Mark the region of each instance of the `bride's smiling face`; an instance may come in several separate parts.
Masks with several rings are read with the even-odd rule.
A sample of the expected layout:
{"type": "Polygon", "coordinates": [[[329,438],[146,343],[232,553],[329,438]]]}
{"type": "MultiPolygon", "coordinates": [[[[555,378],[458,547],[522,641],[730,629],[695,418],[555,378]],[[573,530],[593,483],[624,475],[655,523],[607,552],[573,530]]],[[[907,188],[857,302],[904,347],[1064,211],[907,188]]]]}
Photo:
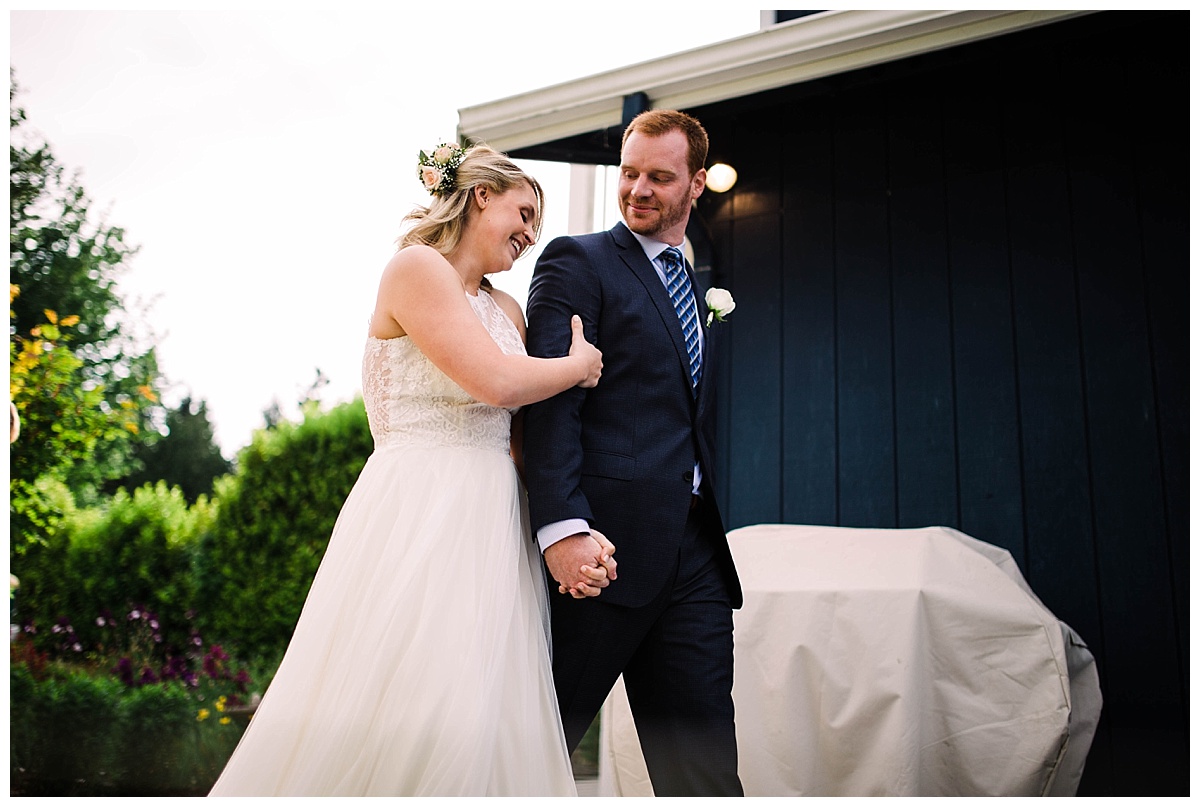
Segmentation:
{"type": "Polygon", "coordinates": [[[499,194],[482,187],[476,188],[475,200],[480,209],[474,224],[479,231],[477,242],[488,255],[487,263],[498,267],[487,271],[506,271],[527,248],[533,245],[537,228],[538,200],[533,188],[528,183],[523,183],[518,187],[499,194]]]}

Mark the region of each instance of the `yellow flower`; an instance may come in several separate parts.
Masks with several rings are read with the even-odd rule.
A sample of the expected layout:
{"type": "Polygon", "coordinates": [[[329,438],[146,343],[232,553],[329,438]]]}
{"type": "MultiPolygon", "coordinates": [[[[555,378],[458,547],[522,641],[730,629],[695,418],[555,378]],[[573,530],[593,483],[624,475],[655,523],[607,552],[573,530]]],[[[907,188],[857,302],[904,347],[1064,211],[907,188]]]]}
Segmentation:
{"type": "Polygon", "coordinates": [[[227,700],[227,696],[221,695],[215,703],[215,707],[218,712],[225,712],[225,707],[227,700]]]}
{"type": "Polygon", "coordinates": [[[219,723],[222,725],[227,725],[231,723],[231,718],[227,716],[219,718],[219,723]]]}
{"type": "Polygon", "coordinates": [[[197,720],[202,721],[208,718],[210,714],[209,710],[203,708],[198,711],[197,720]]]}

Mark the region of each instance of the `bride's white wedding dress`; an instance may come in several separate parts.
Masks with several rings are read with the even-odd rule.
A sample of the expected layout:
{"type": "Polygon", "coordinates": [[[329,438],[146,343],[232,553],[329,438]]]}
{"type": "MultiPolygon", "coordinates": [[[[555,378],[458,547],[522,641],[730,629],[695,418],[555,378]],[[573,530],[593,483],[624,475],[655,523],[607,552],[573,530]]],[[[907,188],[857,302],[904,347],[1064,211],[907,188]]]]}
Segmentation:
{"type": "MultiPolygon", "coordinates": [[[[560,726],[549,659],[546,591],[540,557],[530,536],[525,500],[509,450],[510,411],[478,403],[439,370],[406,338],[368,339],[363,364],[363,394],[375,448],[344,505],[281,666],[211,795],[576,795],[570,764],[560,726]]],[[[505,353],[525,352],[516,328],[485,290],[469,302],[505,353]]]]}

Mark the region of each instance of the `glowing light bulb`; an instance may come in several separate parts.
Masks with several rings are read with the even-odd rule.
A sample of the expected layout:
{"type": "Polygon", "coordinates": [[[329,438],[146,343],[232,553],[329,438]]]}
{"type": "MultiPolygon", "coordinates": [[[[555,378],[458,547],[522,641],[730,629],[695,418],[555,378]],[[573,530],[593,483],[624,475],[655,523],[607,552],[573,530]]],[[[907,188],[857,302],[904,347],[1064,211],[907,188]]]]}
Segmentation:
{"type": "Polygon", "coordinates": [[[724,163],[716,163],[707,170],[706,186],[711,190],[718,193],[723,193],[729,190],[737,181],[737,173],[732,167],[724,163]]]}

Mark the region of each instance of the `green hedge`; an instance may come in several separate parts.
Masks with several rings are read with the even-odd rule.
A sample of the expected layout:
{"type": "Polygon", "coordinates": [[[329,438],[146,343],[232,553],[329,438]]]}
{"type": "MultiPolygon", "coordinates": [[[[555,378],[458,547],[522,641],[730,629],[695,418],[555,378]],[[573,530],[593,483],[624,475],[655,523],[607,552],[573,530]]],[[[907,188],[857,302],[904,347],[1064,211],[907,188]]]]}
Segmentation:
{"type": "Polygon", "coordinates": [[[32,622],[38,627],[37,642],[46,649],[52,642],[80,642],[87,647],[103,643],[103,637],[111,634],[114,621],[119,623],[133,608],[156,615],[161,643],[181,647],[189,641],[191,628],[184,616],[195,602],[195,556],[202,534],[213,526],[215,507],[203,498],[190,508],[178,488],[168,489],[161,481],[156,487],[146,486],[130,494],[122,489],[102,507],[77,511],[68,515],[59,534],[49,544],[30,547],[24,555],[12,559],[12,570],[21,582],[14,601],[14,616],[21,624],[32,622]],[[72,628],[70,633],[50,634],[53,625],[72,628]]]}
{"type": "Polygon", "coordinates": [[[323,412],[311,408],[301,424],[286,423],[257,433],[238,458],[238,472],[218,480],[212,502],[203,497],[189,507],[181,492],[162,483],[116,494],[101,507],[67,511],[54,539],[18,555],[10,554],[10,569],[21,580],[11,611],[15,622],[35,625],[34,639],[40,648],[64,651],[72,644],[103,645],[133,612],[150,613],[158,625],[158,642],[177,648],[192,643],[200,631],[205,646],[213,636],[242,659],[259,660],[279,659],[287,643],[341,507],[373,448],[362,401],[356,400],[323,412]]]}
{"type": "Polygon", "coordinates": [[[199,720],[199,698],[212,689],[190,687],[179,681],[131,688],[104,672],[56,664],[38,674],[29,665],[15,661],[10,666],[10,796],[139,796],[204,795],[212,786],[244,730],[245,722],[221,716],[212,709],[199,720]]]}
{"type": "Polygon", "coordinates": [[[288,642],[342,505],[374,447],[361,399],[323,412],[310,410],[301,424],[284,423],[255,435],[251,445],[239,453],[236,476],[221,480],[215,493],[221,504],[214,528],[206,534],[199,551],[199,610],[206,632],[222,637],[241,658],[279,656],[288,642]]]}
{"type": "Polygon", "coordinates": [[[240,736],[242,725],[215,710],[219,694],[248,701],[252,693],[265,691],[290,636],[342,505],[373,448],[363,404],[360,399],[325,412],[309,408],[303,422],[259,432],[239,456],[237,473],[218,480],[215,497],[188,506],[180,491],[161,484],[118,493],[99,507],[78,510],[65,506],[59,529],[46,544],[31,545],[23,554],[10,553],[10,569],[21,581],[9,608],[23,632],[10,645],[10,778],[12,795],[203,795],[215,780],[240,736]],[[251,664],[256,676],[234,667],[222,647],[251,664]]]}

